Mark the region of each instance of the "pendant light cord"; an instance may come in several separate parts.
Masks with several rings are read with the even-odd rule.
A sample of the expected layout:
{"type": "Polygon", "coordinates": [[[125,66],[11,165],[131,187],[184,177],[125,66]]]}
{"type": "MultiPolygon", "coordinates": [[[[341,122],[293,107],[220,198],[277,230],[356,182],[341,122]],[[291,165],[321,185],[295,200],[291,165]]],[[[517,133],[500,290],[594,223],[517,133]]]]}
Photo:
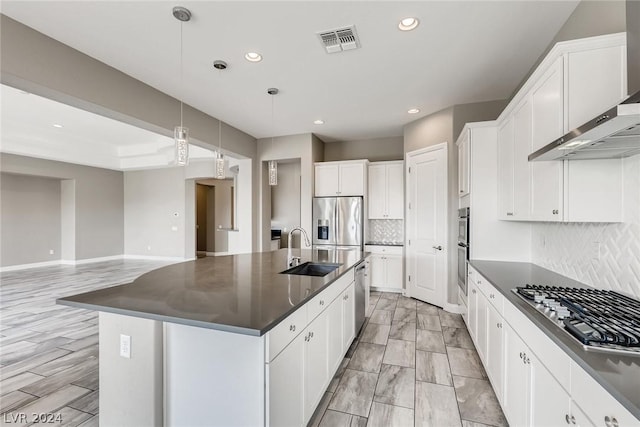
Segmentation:
{"type": "MultiPolygon", "coordinates": [[[[183,23],[181,20],[180,25],[180,81],[181,91],[184,87],[183,80],[183,23]]],[[[182,96],[180,96],[180,127],[183,128],[183,105],[182,96]]]]}
{"type": "Polygon", "coordinates": [[[275,124],[274,115],[274,99],[275,95],[271,95],[272,105],[272,135],[271,140],[272,150],[273,152],[274,144],[275,124]]]}

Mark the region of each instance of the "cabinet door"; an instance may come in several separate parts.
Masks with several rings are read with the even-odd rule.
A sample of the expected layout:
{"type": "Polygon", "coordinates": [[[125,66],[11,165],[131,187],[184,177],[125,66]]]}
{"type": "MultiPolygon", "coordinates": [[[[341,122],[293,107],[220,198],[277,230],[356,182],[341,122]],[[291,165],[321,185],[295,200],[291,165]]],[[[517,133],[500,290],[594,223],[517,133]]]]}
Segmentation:
{"type": "Polygon", "coordinates": [[[365,171],[364,167],[365,167],[364,163],[348,163],[348,164],[339,164],[339,171],[340,175],[339,180],[339,196],[364,196],[365,191],[364,182],[365,171]]]}
{"type": "Polygon", "coordinates": [[[307,327],[307,332],[303,332],[303,336],[307,338],[305,349],[305,364],[304,362],[305,377],[304,387],[305,393],[305,423],[311,417],[324,392],[328,382],[328,330],[327,311],[325,310],[307,327]]]}
{"type": "Polygon", "coordinates": [[[403,278],[402,257],[394,255],[385,255],[386,273],[386,282],[385,287],[390,288],[399,289],[403,289],[403,278]]]}
{"type": "MultiPolygon", "coordinates": [[[[532,151],[535,151],[563,135],[565,130],[564,121],[564,92],[563,59],[561,56],[533,88],[531,95],[532,121],[532,151]]],[[[563,162],[558,161],[531,162],[531,212],[533,220],[548,221],[561,221],[563,217],[563,162]]]]}
{"type": "Polygon", "coordinates": [[[525,364],[524,357],[528,351],[528,349],[521,339],[506,322],[504,325],[504,346],[505,350],[504,359],[504,375],[503,408],[509,424],[513,426],[530,426],[529,412],[530,404],[530,397],[529,366],[525,364]]]}
{"type": "Polygon", "coordinates": [[[608,47],[569,53],[567,61],[567,77],[569,84],[567,90],[568,97],[567,101],[568,125],[569,130],[578,127],[617,104],[626,97],[626,83],[625,50],[623,46],[608,47]]]}
{"type": "Polygon", "coordinates": [[[295,339],[272,361],[267,365],[269,386],[268,390],[269,426],[298,426],[305,424],[304,409],[304,377],[305,373],[304,364],[304,352],[306,343],[302,333],[295,339]]]}
{"type": "Polygon", "coordinates": [[[368,169],[368,217],[371,219],[385,219],[387,214],[386,201],[386,165],[370,165],[368,169]]]}
{"type": "Polygon", "coordinates": [[[347,351],[352,342],[355,337],[355,285],[353,282],[342,295],[343,312],[343,351],[341,356],[347,351]]]}
{"type": "Polygon", "coordinates": [[[469,280],[468,285],[468,326],[469,332],[472,338],[477,346],[477,301],[479,292],[476,284],[471,280],[469,280]]]}
{"type": "Polygon", "coordinates": [[[386,263],[383,255],[375,254],[370,255],[371,263],[371,287],[386,287],[386,263]]]}
{"type": "Polygon", "coordinates": [[[531,104],[529,98],[526,98],[514,112],[513,121],[513,136],[514,140],[513,153],[513,213],[514,219],[523,220],[529,219],[530,215],[530,208],[531,192],[530,185],[531,175],[530,164],[528,160],[528,155],[532,152],[531,147],[531,104]]]}
{"type": "Polygon", "coordinates": [[[482,292],[478,291],[477,296],[477,331],[476,344],[478,353],[482,361],[486,364],[487,358],[487,315],[489,303],[488,301],[482,292]]]}
{"type": "Polygon", "coordinates": [[[513,219],[514,211],[514,150],[513,127],[513,120],[510,116],[498,130],[498,210],[498,219],[513,219]]]}
{"type": "Polygon", "coordinates": [[[343,300],[343,294],[342,294],[333,301],[327,310],[328,332],[328,368],[329,372],[334,372],[338,367],[344,353],[343,348],[344,337],[343,336],[344,331],[343,324],[343,311],[344,307],[343,300]]]}
{"type": "Polygon", "coordinates": [[[404,219],[404,165],[400,163],[398,164],[391,164],[386,166],[386,184],[387,188],[386,192],[387,198],[386,204],[387,208],[387,219],[404,219]]]}
{"type": "Polygon", "coordinates": [[[337,196],[339,192],[339,167],[335,164],[331,164],[329,165],[315,165],[315,196],[319,197],[330,196],[337,196]]]}
{"type": "Polygon", "coordinates": [[[493,305],[489,304],[487,314],[487,366],[487,373],[492,382],[498,400],[502,402],[503,380],[502,370],[503,368],[503,320],[493,305]]]}
{"type": "Polygon", "coordinates": [[[532,353],[527,352],[527,362],[530,367],[531,387],[531,405],[530,410],[532,426],[558,426],[566,424],[566,418],[571,412],[571,400],[568,394],[551,374],[532,353]]]}
{"type": "Polygon", "coordinates": [[[459,198],[469,194],[469,164],[470,160],[469,151],[470,146],[469,141],[469,131],[466,131],[458,146],[458,192],[459,198]]]}

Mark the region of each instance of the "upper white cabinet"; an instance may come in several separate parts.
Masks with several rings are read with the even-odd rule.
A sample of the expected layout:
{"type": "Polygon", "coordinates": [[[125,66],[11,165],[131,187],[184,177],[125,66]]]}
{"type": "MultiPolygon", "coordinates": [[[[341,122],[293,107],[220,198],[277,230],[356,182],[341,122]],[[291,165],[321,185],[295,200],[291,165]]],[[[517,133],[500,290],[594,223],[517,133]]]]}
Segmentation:
{"type": "Polygon", "coordinates": [[[622,161],[615,160],[528,161],[528,155],[617,104],[626,97],[626,37],[621,33],[558,43],[528,80],[498,120],[498,218],[505,220],[558,221],[575,222],[622,222],[622,161]]]}
{"type": "Polygon", "coordinates": [[[368,186],[368,215],[369,219],[403,219],[404,197],[404,186],[403,175],[404,165],[403,161],[395,161],[391,162],[381,162],[371,163],[368,169],[369,173],[368,186]]]}
{"type": "Polygon", "coordinates": [[[458,193],[459,197],[463,197],[469,194],[470,190],[470,132],[466,129],[461,135],[457,143],[458,149],[458,193]]]}
{"type": "Polygon", "coordinates": [[[366,180],[367,160],[357,160],[355,161],[329,162],[315,163],[315,197],[344,196],[365,196],[366,180]]]}
{"type": "MultiPolygon", "coordinates": [[[[563,63],[564,59],[560,56],[536,84],[531,92],[531,152],[536,151],[564,134],[564,92],[563,63]]],[[[547,162],[531,162],[531,216],[532,220],[549,221],[560,221],[562,217],[563,193],[563,161],[549,161],[547,162]]]]}

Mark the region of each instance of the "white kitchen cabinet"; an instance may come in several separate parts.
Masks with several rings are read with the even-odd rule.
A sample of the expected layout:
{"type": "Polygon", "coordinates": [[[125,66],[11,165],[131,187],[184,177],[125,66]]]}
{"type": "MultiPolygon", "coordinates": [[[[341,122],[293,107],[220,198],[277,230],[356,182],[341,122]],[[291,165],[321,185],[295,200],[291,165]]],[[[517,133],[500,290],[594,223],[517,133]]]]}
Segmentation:
{"type": "Polygon", "coordinates": [[[567,80],[569,84],[567,88],[567,116],[568,130],[575,129],[608,109],[616,105],[627,96],[626,80],[626,54],[625,47],[617,45],[581,50],[567,54],[567,80]]]}
{"type": "Polygon", "coordinates": [[[338,367],[341,361],[343,355],[345,326],[347,326],[342,323],[347,319],[343,319],[343,312],[345,308],[343,302],[343,295],[340,295],[336,301],[327,308],[327,316],[328,330],[332,332],[328,336],[328,356],[327,360],[328,372],[334,372],[338,367]]]}
{"type": "Polygon", "coordinates": [[[305,421],[304,409],[305,405],[304,396],[305,361],[306,334],[299,334],[271,363],[267,364],[269,395],[269,426],[299,426],[304,425],[305,421]]]}
{"type": "MultiPolygon", "coordinates": [[[[311,322],[306,331],[305,340],[305,373],[304,377],[305,403],[305,412],[306,418],[309,418],[313,413],[323,394],[329,379],[328,360],[329,355],[328,342],[329,331],[328,329],[328,310],[319,315],[315,320],[311,322]]],[[[339,329],[330,331],[332,335],[337,332],[341,334],[343,330],[339,329]]],[[[337,303],[341,305],[339,301],[337,303]]]]}
{"type": "Polygon", "coordinates": [[[486,357],[487,361],[486,366],[487,373],[493,386],[494,390],[499,401],[502,401],[503,389],[503,356],[504,352],[503,327],[504,322],[502,317],[493,305],[488,304],[487,311],[487,352],[486,357]]]}
{"type": "MultiPolygon", "coordinates": [[[[531,139],[532,153],[563,135],[565,130],[564,119],[564,58],[560,56],[540,79],[531,91],[531,124],[532,132],[531,139]]],[[[531,219],[539,221],[561,221],[563,213],[563,161],[540,161],[531,163],[531,219]]]]}
{"type": "Polygon", "coordinates": [[[526,350],[526,363],[529,367],[530,371],[531,391],[530,414],[531,426],[559,426],[566,422],[566,417],[571,411],[571,399],[569,395],[531,350],[526,350]]]}
{"type": "Polygon", "coordinates": [[[513,120],[510,116],[498,127],[498,210],[498,219],[514,219],[514,148],[513,125],[513,120]]]}
{"type": "Polygon", "coordinates": [[[315,197],[344,196],[365,196],[366,170],[367,160],[357,160],[355,161],[329,162],[323,162],[315,163],[315,197]]]}
{"type": "Polygon", "coordinates": [[[469,279],[468,286],[468,291],[467,310],[468,328],[470,335],[474,342],[477,342],[477,324],[478,320],[477,313],[477,302],[480,294],[477,286],[475,282],[469,279]]]}
{"type": "Polygon", "coordinates": [[[368,215],[369,219],[403,219],[404,215],[404,196],[403,172],[404,168],[402,160],[392,162],[381,162],[371,163],[368,169],[369,173],[368,186],[368,215]]]}
{"type": "Polygon", "coordinates": [[[343,350],[342,354],[348,350],[355,336],[355,284],[351,284],[344,292],[342,296],[341,295],[342,301],[343,331],[342,335],[343,339],[343,350]]]}
{"type": "Polygon", "coordinates": [[[487,322],[488,302],[485,296],[479,290],[477,300],[477,320],[476,343],[476,348],[481,360],[487,362],[487,322]]]}
{"type": "Polygon", "coordinates": [[[526,351],[528,348],[521,339],[507,323],[504,329],[504,343],[505,347],[504,360],[504,380],[503,403],[503,410],[510,425],[515,426],[530,426],[530,380],[529,369],[525,362],[526,351]]]}
{"type": "Polygon", "coordinates": [[[403,268],[402,247],[386,246],[367,245],[364,250],[372,253],[370,257],[371,275],[371,287],[387,291],[402,291],[403,287],[403,268]]]}
{"type": "Polygon", "coordinates": [[[582,368],[572,361],[571,366],[571,396],[574,401],[574,406],[580,407],[593,424],[597,426],[608,427],[616,426],[621,427],[638,426],[640,421],[636,418],[616,400],[582,368]]]}
{"type": "Polygon", "coordinates": [[[532,118],[532,111],[530,98],[526,98],[514,111],[513,118],[513,216],[513,220],[529,220],[531,215],[531,167],[527,157],[531,151],[531,144],[532,130],[531,126],[532,118]]]}
{"type": "Polygon", "coordinates": [[[458,193],[459,197],[463,197],[469,194],[470,190],[470,133],[468,130],[464,131],[457,143],[458,149],[458,193]]]}

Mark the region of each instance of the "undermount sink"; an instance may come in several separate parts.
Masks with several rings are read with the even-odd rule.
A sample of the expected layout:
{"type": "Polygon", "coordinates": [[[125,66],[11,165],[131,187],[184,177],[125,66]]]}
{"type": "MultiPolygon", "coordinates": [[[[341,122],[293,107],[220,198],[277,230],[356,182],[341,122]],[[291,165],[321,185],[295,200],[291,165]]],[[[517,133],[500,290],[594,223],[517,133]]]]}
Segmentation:
{"type": "Polygon", "coordinates": [[[338,268],[342,264],[328,263],[320,263],[306,262],[299,265],[288,269],[284,271],[280,272],[281,274],[304,275],[309,276],[317,276],[321,277],[324,276],[338,268]]]}

